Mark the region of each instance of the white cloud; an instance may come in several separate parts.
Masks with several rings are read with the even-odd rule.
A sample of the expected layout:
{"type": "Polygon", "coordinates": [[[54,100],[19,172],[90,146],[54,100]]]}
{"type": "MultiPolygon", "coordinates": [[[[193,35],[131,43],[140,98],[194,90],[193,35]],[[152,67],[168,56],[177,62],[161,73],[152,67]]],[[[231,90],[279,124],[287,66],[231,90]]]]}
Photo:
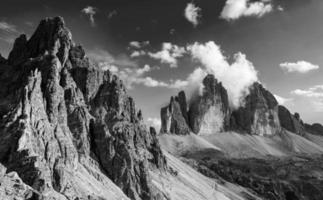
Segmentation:
{"type": "Polygon", "coordinates": [[[0,21],[0,30],[10,33],[16,33],[18,32],[15,25],[11,24],[8,23],[4,21],[0,21]]]}
{"type": "Polygon", "coordinates": [[[151,126],[155,128],[158,133],[161,127],[161,122],[160,118],[151,118],[151,117],[147,119],[147,125],[150,127],[151,126]]]}
{"type": "Polygon", "coordinates": [[[94,15],[97,13],[97,8],[90,6],[88,6],[84,8],[80,11],[89,17],[92,27],[93,26],[97,25],[95,23],[94,15]]]}
{"type": "Polygon", "coordinates": [[[162,49],[159,51],[154,53],[148,52],[147,55],[150,56],[150,57],[161,61],[161,63],[169,64],[170,66],[171,67],[173,68],[177,67],[177,58],[182,57],[185,53],[186,52],[184,47],[180,47],[176,45],[166,42],[162,44],[162,49]]]}
{"type": "Polygon", "coordinates": [[[285,105],[293,100],[292,98],[285,98],[278,95],[274,94],[274,96],[280,105],[285,105]]]}
{"type": "Polygon", "coordinates": [[[235,20],[240,18],[241,17],[245,17],[252,16],[261,17],[267,13],[271,12],[273,9],[273,7],[270,0],[265,0],[254,2],[250,2],[250,0],[227,0],[225,5],[221,13],[220,18],[222,18],[226,20],[235,20]]]}
{"type": "Polygon", "coordinates": [[[150,44],[150,42],[148,41],[141,41],[143,42],[135,41],[131,41],[130,43],[129,41],[129,46],[133,48],[139,49],[146,46],[150,44]]]}
{"type": "Polygon", "coordinates": [[[132,58],[141,56],[146,55],[146,52],[142,50],[137,50],[133,51],[130,55],[131,58],[132,56],[132,58]]]}
{"type": "MultiPolygon", "coordinates": [[[[212,74],[220,81],[222,82],[224,87],[227,89],[230,102],[232,107],[237,107],[241,105],[241,101],[245,95],[249,93],[249,88],[254,82],[258,81],[257,72],[251,62],[247,60],[245,55],[240,52],[234,55],[234,61],[230,64],[227,59],[223,54],[219,46],[212,41],[211,41],[204,44],[196,43],[187,47],[191,54],[194,59],[200,62],[203,66],[205,72],[212,74]]],[[[202,72],[200,72],[195,75],[194,79],[196,80],[201,79],[202,72]]]]}
{"type": "Polygon", "coordinates": [[[277,8],[278,11],[284,11],[284,8],[283,7],[279,5],[277,8]]]}
{"type": "Polygon", "coordinates": [[[282,69],[287,71],[288,72],[293,72],[306,73],[313,70],[319,69],[319,66],[317,65],[315,65],[306,61],[299,61],[295,63],[288,62],[282,63],[281,62],[280,66],[282,69]]]}
{"type": "Polygon", "coordinates": [[[310,97],[316,97],[320,98],[323,97],[323,85],[316,85],[314,86],[307,89],[308,90],[297,89],[291,92],[293,94],[301,96],[310,97]]]}
{"type": "Polygon", "coordinates": [[[305,104],[307,110],[310,110],[314,112],[323,112],[323,85],[316,85],[314,86],[309,88],[304,90],[305,89],[297,89],[291,92],[291,94],[295,95],[301,98],[303,103],[305,100],[306,104],[306,106],[305,104]]]}
{"type": "Polygon", "coordinates": [[[188,3],[185,9],[184,14],[185,18],[190,22],[192,23],[195,28],[199,23],[199,19],[201,16],[201,8],[200,8],[196,6],[192,3],[188,3]]]}

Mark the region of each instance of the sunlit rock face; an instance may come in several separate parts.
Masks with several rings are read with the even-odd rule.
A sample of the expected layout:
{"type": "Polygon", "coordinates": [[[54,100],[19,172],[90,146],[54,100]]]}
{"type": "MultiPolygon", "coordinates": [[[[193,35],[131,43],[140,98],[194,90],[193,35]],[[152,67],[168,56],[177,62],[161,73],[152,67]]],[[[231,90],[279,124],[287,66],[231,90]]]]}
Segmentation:
{"type": "Polygon", "coordinates": [[[300,135],[305,135],[305,128],[303,123],[298,113],[295,113],[293,116],[286,107],[279,105],[279,118],[281,126],[287,130],[300,135]]]}
{"type": "Polygon", "coordinates": [[[215,134],[218,132],[224,131],[229,125],[229,118],[230,112],[227,92],[220,82],[215,79],[214,75],[207,75],[203,81],[204,88],[203,89],[203,94],[200,96],[193,97],[190,102],[189,115],[189,124],[192,130],[195,134],[204,135],[215,134]]]}
{"type": "Polygon", "coordinates": [[[259,135],[263,136],[266,135],[273,135],[277,133],[281,130],[278,114],[278,103],[273,95],[268,91],[259,83],[254,83],[250,88],[249,94],[245,97],[244,101],[244,105],[240,107],[236,110],[232,112],[231,119],[231,128],[238,131],[250,134],[259,135]]]}
{"type": "Polygon", "coordinates": [[[7,61],[1,57],[0,67],[0,162],[11,172],[15,171],[26,185],[38,194],[39,198],[33,197],[33,199],[51,199],[55,200],[78,199],[121,199],[146,200],[154,199],[158,192],[151,185],[148,171],[152,169],[166,171],[166,161],[161,150],[154,130],[149,131],[143,123],[141,113],[137,111],[134,100],[128,95],[121,79],[107,71],[103,71],[90,62],[81,46],[76,46],[72,40],[72,35],[66,27],[61,17],[43,19],[36,31],[29,40],[23,34],[16,41],[7,61]]]}
{"type": "Polygon", "coordinates": [[[161,133],[168,133],[180,135],[186,135],[190,133],[190,129],[187,123],[188,122],[187,107],[186,98],[185,94],[182,90],[176,97],[171,97],[170,103],[166,106],[161,109],[161,133]]]}

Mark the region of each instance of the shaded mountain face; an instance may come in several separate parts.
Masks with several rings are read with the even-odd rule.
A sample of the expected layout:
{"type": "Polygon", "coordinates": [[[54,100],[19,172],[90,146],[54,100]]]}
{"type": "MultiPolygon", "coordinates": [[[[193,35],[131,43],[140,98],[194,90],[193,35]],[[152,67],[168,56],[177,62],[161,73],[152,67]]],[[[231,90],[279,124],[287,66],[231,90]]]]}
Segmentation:
{"type": "Polygon", "coordinates": [[[120,193],[120,198],[127,199],[120,191],[109,183],[110,179],[130,198],[135,200],[152,199],[158,194],[150,185],[149,170],[152,168],[165,171],[167,167],[165,158],[160,148],[154,129],[148,130],[142,121],[142,113],[137,111],[134,100],[128,95],[122,81],[116,76],[107,71],[103,71],[89,61],[82,47],[74,44],[72,40],[72,36],[61,17],[43,19],[32,37],[28,40],[25,35],[21,35],[15,42],[12,50],[7,60],[0,58],[0,162],[6,166],[8,172],[17,172],[23,182],[32,187],[38,194],[32,199],[91,199],[109,198],[115,199],[113,195],[106,196],[88,192],[89,188],[97,183],[104,188],[115,191],[116,196],[120,193]],[[84,173],[78,174],[82,169],[84,173]],[[91,178],[85,178],[84,174],[91,178]]]}
{"type": "Polygon", "coordinates": [[[278,114],[278,103],[273,95],[260,84],[256,82],[251,86],[249,90],[249,94],[245,97],[244,102],[244,106],[242,106],[236,110],[233,111],[231,117],[231,128],[234,130],[238,130],[247,133],[257,135],[273,135],[277,133],[281,130],[278,114]]]}
{"type": "Polygon", "coordinates": [[[203,135],[208,135],[229,130],[233,130],[243,133],[258,135],[273,135],[281,131],[281,128],[278,113],[278,103],[273,95],[268,91],[259,83],[255,83],[250,87],[250,91],[243,101],[244,105],[232,111],[229,106],[229,102],[227,92],[220,82],[217,81],[213,75],[207,75],[202,82],[204,86],[202,95],[197,95],[190,100],[189,110],[186,112],[186,101],[179,101],[179,96],[172,100],[168,107],[174,107],[173,112],[166,112],[166,107],[161,109],[162,131],[177,134],[183,131],[174,131],[169,128],[175,125],[173,124],[184,124],[177,129],[187,132],[187,128],[184,122],[186,121],[188,126],[194,134],[203,135]],[[169,127],[168,129],[164,127],[169,127]]]}
{"type": "Polygon", "coordinates": [[[194,97],[190,100],[189,111],[184,91],[181,91],[175,98],[171,97],[169,105],[161,109],[161,133],[169,133],[181,135],[185,135],[190,133],[190,130],[196,134],[210,134],[222,131],[229,127],[230,112],[227,92],[224,88],[221,83],[217,81],[213,75],[207,75],[203,81],[204,88],[203,89],[203,95],[194,97]]]}
{"type": "Polygon", "coordinates": [[[290,113],[288,109],[283,106],[279,105],[279,118],[281,126],[287,130],[300,135],[304,136],[305,134],[305,128],[303,123],[298,113],[296,113],[293,115],[290,113]]]}
{"type": "Polygon", "coordinates": [[[189,115],[189,123],[191,128],[194,133],[199,134],[206,134],[206,135],[225,130],[229,124],[230,112],[227,92],[220,82],[215,79],[214,75],[207,75],[202,82],[204,86],[202,95],[194,97],[190,102],[189,115]]]}
{"type": "Polygon", "coordinates": [[[311,125],[310,124],[306,124],[304,125],[307,132],[311,133],[311,134],[323,136],[323,127],[322,125],[318,123],[315,123],[311,125]]]}
{"type": "Polygon", "coordinates": [[[162,119],[161,128],[161,133],[171,133],[179,135],[186,135],[190,133],[190,129],[188,125],[188,121],[187,106],[186,97],[184,91],[180,91],[177,97],[171,97],[169,105],[166,106],[161,109],[161,121],[162,119]]]}

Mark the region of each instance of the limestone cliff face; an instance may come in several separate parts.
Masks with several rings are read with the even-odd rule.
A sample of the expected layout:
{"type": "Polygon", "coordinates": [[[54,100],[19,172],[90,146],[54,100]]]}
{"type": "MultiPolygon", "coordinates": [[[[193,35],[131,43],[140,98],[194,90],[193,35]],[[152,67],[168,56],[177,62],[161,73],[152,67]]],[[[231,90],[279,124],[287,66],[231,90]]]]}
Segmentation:
{"type": "Polygon", "coordinates": [[[235,130],[241,131],[249,134],[262,135],[273,135],[277,133],[281,130],[280,124],[278,116],[278,103],[273,95],[267,90],[259,83],[254,83],[250,88],[250,92],[244,100],[244,105],[232,112],[231,119],[231,128],[235,130]]]}
{"type": "Polygon", "coordinates": [[[188,122],[187,107],[186,98],[185,94],[182,90],[175,98],[171,97],[170,103],[166,106],[161,109],[161,121],[162,119],[161,128],[161,133],[170,133],[180,135],[186,135],[190,133],[190,129],[187,122],[188,122]]]}
{"type": "MultiPolygon", "coordinates": [[[[122,81],[108,71],[103,71],[90,62],[81,46],[76,46],[72,41],[72,36],[61,17],[43,19],[36,31],[29,40],[23,35],[16,40],[8,59],[0,61],[0,162],[6,167],[8,172],[17,172],[23,182],[31,188],[37,195],[32,199],[127,199],[126,195],[133,200],[154,199],[156,193],[149,182],[149,169],[154,168],[162,171],[166,169],[166,162],[153,129],[149,132],[141,120],[141,114],[136,110],[134,101],[127,93],[122,81]],[[122,193],[110,180],[122,189],[122,193]]],[[[25,189],[28,194],[30,189],[25,189]]]]}
{"type": "Polygon", "coordinates": [[[305,128],[303,123],[298,113],[295,113],[293,116],[286,107],[279,105],[279,118],[281,126],[287,130],[300,135],[305,135],[305,128]]]}
{"type": "Polygon", "coordinates": [[[204,88],[203,89],[203,93],[201,96],[197,96],[192,99],[190,103],[189,114],[189,123],[192,130],[195,134],[203,134],[207,135],[209,134],[213,134],[217,132],[223,131],[229,126],[230,112],[227,92],[220,82],[217,81],[213,75],[207,75],[203,81],[204,88]]]}
{"type": "Polygon", "coordinates": [[[230,112],[227,92],[222,85],[222,84],[217,81],[213,75],[207,75],[203,81],[204,87],[202,95],[194,97],[190,102],[189,110],[187,110],[187,103],[185,94],[182,90],[176,97],[172,97],[168,106],[161,109],[161,133],[171,133],[181,135],[189,134],[191,130],[196,134],[205,134],[203,135],[214,134],[224,130],[229,127],[230,112]]]}

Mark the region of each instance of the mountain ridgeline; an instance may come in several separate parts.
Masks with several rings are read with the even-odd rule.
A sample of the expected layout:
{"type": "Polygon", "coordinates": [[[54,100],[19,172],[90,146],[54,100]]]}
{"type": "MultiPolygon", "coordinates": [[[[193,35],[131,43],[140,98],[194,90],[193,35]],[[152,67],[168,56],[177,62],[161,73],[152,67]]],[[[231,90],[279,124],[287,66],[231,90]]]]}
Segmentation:
{"type": "Polygon", "coordinates": [[[65,26],[63,19],[59,17],[43,19],[37,29],[30,39],[23,35],[16,39],[14,46],[7,59],[0,58],[0,159],[1,179],[9,182],[0,184],[0,199],[15,199],[22,196],[23,199],[118,199],[149,200],[155,198],[158,193],[151,185],[149,175],[151,169],[162,171],[167,171],[166,160],[162,152],[154,129],[148,130],[143,122],[141,112],[136,109],[135,102],[127,93],[122,81],[116,76],[107,71],[103,71],[88,59],[83,48],[73,43],[71,33],[65,26]],[[7,192],[5,187],[15,180],[23,185],[11,188],[13,192],[7,192]]]}
{"type": "Polygon", "coordinates": [[[272,136],[284,130],[287,130],[302,136],[308,131],[313,134],[323,135],[323,126],[317,123],[312,125],[303,123],[298,113],[292,114],[286,107],[279,105],[273,94],[263,87],[260,83],[256,82],[250,86],[249,93],[243,100],[243,105],[235,109],[230,109],[227,91],[217,79],[213,75],[209,74],[203,79],[203,91],[202,95],[193,96],[188,103],[184,91],[179,92],[178,96],[172,97],[169,105],[161,109],[161,133],[167,133],[179,135],[186,135],[192,132],[198,135],[208,135],[228,131],[235,131],[243,134],[247,134],[263,136],[272,136]]]}
{"type": "Polygon", "coordinates": [[[317,123],[310,125],[303,122],[298,113],[291,114],[289,110],[277,102],[274,96],[259,83],[255,83],[251,86],[242,106],[234,110],[230,108],[228,93],[221,83],[212,75],[207,75],[203,81],[204,88],[201,95],[196,95],[188,101],[184,91],[179,92],[177,96],[171,97],[169,105],[161,108],[161,134],[158,135],[155,129],[146,127],[143,118],[143,113],[137,108],[133,98],[128,95],[122,80],[108,70],[104,70],[88,58],[83,47],[74,43],[71,34],[61,17],[43,19],[32,36],[21,35],[15,41],[12,50],[7,58],[0,57],[0,199],[7,200],[181,200],[257,200],[265,199],[274,200],[319,200],[323,198],[322,185],[323,170],[321,162],[323,151],[323,126],[317,123]]]}

